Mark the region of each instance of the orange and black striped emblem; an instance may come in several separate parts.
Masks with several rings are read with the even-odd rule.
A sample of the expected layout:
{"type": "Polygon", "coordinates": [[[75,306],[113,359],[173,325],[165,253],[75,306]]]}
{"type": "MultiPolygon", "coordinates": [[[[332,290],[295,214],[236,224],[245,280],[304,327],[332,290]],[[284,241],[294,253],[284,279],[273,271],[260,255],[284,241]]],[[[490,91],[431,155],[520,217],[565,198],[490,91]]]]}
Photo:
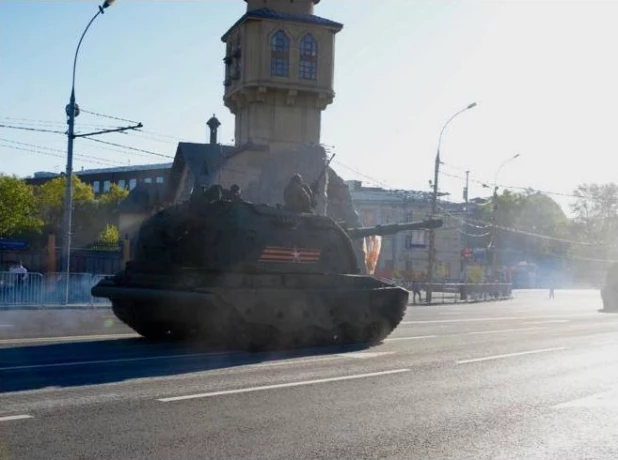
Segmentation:
{"type": "Polygon", "coordinates": [[[260,262],[281,263],[316,263],[319,261],[321,250],[317,249],[291,248],[268,246],[263,250],[259,260],[260,262]]]}

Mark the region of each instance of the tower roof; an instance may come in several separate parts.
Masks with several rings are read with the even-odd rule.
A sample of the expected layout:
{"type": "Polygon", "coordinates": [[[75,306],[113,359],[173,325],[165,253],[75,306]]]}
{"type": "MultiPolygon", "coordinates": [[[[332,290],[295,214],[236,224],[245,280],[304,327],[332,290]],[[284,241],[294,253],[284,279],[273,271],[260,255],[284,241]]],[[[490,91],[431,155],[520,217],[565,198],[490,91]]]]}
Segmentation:
{"type": "MultiPolygon", "coordinates": [[[[324,18],[310,14],[299,14],[282,12],[267,8],[261,8],[246,12],[221,38],[223,42],[225,42],[229,33],[239,25],[250,19],[265,19],[313,24],[331,28],[338,32],[343,28],[343,24],[324,18]]],[[[318,0],[313,3],[316,3],[320,0],[318,0]]]]}
{"type": "Polygon", "coordinates": [[[218,128],[221,124],[214,114],[213,115],[209,120],[208,120],[206,124],[212,129],[214,129],[218,128]]]}

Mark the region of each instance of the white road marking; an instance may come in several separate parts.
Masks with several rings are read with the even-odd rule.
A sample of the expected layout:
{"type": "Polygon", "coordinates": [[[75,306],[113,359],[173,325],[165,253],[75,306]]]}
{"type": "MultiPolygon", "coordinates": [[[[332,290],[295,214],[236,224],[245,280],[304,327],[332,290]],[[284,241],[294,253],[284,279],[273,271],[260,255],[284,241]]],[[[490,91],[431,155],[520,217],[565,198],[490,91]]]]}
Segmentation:
{"type": "Polygon", "coordinates": [[[498,330],[478,331],[472,332],[468,332],[467,335],[475,335],[492,334],[508,332],[525,331],[536,330],[540,330],[547,329],[547,327],[529,327],[527,328],[504,329],[498,330]]]}
{"type": "Polygon", "coordinates": [[[577,399],[553,406],[554,409],[577,408],[587,408],[591,409],[595,408],[610,409],[618,409],[618,393],[616,389],[611,390],[598,393],[582,398],[577,399]]]}
{"type": "Polygon", "coordinates": [[[0,344],[9,344],[32,343],[44,342],[65,341],[91,340],[110,339],[133,338],[142,337],[139,335],[134,333],[132,334],[116,334],[94,335],[71,336],[53,337],[24,338],[8,339],[4,339],[0,340],[0,344]]]}
{"type": "Polygon", "coordinates": [[[532,354],[544,353],[554,351],[558,351],[566,349],[568,347],[555,347],[553,348],[541,349],[528,351],[524,352],[511,353],[507,354],[495,355],[486,357],[463,360],[457,361],[457,364],[463,364],[480,362],[499,359],[514,357],[532,354]]]}
{"type": "Polygon", "coordinates": [[[440,336],[434,335],[427,335],[425,336],[420,336],[402,337],[388,338],[383,340],[383,342],[399,341],[406,340],[412,340],[423,339],[436,338],[440,336]]]}
{"type": "Polygon", "coordinates": [[[399,369],[372,373],[351,375],[304,381],[269,385],[231,390],[227,390],[181,396],[156,399],[161,402],[169,402],[194,399],[245,393],[275,389],[310,385],[324,383],[366,378],[409,372],[409,368],[399,369]]]}
{"type": "Polygon", "coordinates": [[[559,323],[565,323],[570,322],[570,320],[562,319],[558,320],[550,320],[536,321],[532,321],[526,322],[523,324],[540,324],[559,323]]]}
{"type": "Polygon", "coordinates": [[[499,317],[468,318],[458,319],[432,320],[403,321],[399,324],[407,325],[405,324],[421,324],[444,323],[472,322],[493,321],[516,320],[532,320],[550,318],[560,318],[575,317],[592,316],[596,313],[587,313],[585,314],[577,314],[554,316],[543,316],[523,317],[519,316],[499,317]]]}
{"type": "Polygon", "coordinates": [[[0,324],[0,328],[11,328],[15,326],[12,324],[0,324]]]}
{"type": "Polygon", "coordinates": [[[13,416],[8,416],[0,417],[0,422],[9,421],[20,420],[33,418],[32,416],[28,415],[15,415],[13,416]]]}
{"type": "Polygon", "coordinates": [[[607,345],[614,344],[618,343],[616,340],[604,340],[602,341],[598,341],[591,344],[593,345],[607,345]]]}
{"type": "Polygon", "coordinates": [[[117,363],[132,362],[152,360],[170,359],[187,358],[204,357],[227,354],[227,352],[213,352],[211,353],[183,354],[175,355],[166,355],[130,358],[121,358],[101,360],[55,363],[32,365],[27,365],[7,367],[0,368],[0,371],[4,371],[30,369],[50,368],[61,367],[67,367],[83,365],[89,365],[104,364],[117,363]]]}
{"type": "Polygon", "coordinates": [[[373,358],[385,355],[394,354],[395,352],[392,351],[388,352],[355,352],[339,354],[338,356],[345,358],[366,359],[373,358]]]}

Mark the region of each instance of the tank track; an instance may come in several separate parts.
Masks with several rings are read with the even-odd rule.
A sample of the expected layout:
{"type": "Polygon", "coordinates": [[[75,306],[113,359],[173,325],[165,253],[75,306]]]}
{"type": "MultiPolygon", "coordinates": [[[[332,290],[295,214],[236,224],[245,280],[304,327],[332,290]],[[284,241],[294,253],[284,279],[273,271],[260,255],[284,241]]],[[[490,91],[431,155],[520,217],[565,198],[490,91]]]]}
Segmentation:
{"type": "Polygon", "coordinates": [[[128,301],[112,300],[112,310],[120,321],[148,340],[197,341],[219,348],[234,350],[256,351],[331,346],[358,345],[375,345],[385,339],[400,323],[405,313],[406,305],[394,303],[375,309],[367,314],[365,318],[359,318],[358,324],[342,323],[330,329],[311,327],[294,333],[279,331],[273,326],[266,326],[248,323],[238,316],[227,318],[209,331],[199,327],[199,323],[184,323],[170,324],[151,319],[147,321],[139,316],[137,306],[128,301]]]}

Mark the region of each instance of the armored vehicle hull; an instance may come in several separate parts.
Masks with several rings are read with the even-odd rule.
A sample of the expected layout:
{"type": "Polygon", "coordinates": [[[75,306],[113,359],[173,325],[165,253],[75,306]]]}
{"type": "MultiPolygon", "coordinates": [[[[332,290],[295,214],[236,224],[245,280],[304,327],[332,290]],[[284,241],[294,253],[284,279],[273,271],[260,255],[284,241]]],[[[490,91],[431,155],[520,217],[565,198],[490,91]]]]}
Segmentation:
{"type": "Polygon", "coordinates": [[[282,274],[278,275],[205,275],[197,273],[152,276],[134,275],[128,272],[100,282],[93,290],[93,294],[111,298],[115,315],[142,336],[153,339],[197,339],[235,349],[254,349],[378,342],[387,336],[400,323],[408,302],[408,290],[367,277],[351,275],[282,274]]]}
{"type": "Polygon", "coordinates": [[[154,339],[198,339],[236,349],[246,349],[378,342],[395,329],[403,317],[408,301],[408,290],[369,276],[362,276],[350,235],[356,238],[378,233],[382,234],[427,227],[428,223],[412,223],[370,228],[345,229],[328,217],[294,212],[263,205],[217,199],[197,206],[191,202],[169,208],[145,221],[140,230],[133,259],[121,273],[103,280],[91,289],[93,296],[110,298],[115,315],[142,336],[154,339]]]}

